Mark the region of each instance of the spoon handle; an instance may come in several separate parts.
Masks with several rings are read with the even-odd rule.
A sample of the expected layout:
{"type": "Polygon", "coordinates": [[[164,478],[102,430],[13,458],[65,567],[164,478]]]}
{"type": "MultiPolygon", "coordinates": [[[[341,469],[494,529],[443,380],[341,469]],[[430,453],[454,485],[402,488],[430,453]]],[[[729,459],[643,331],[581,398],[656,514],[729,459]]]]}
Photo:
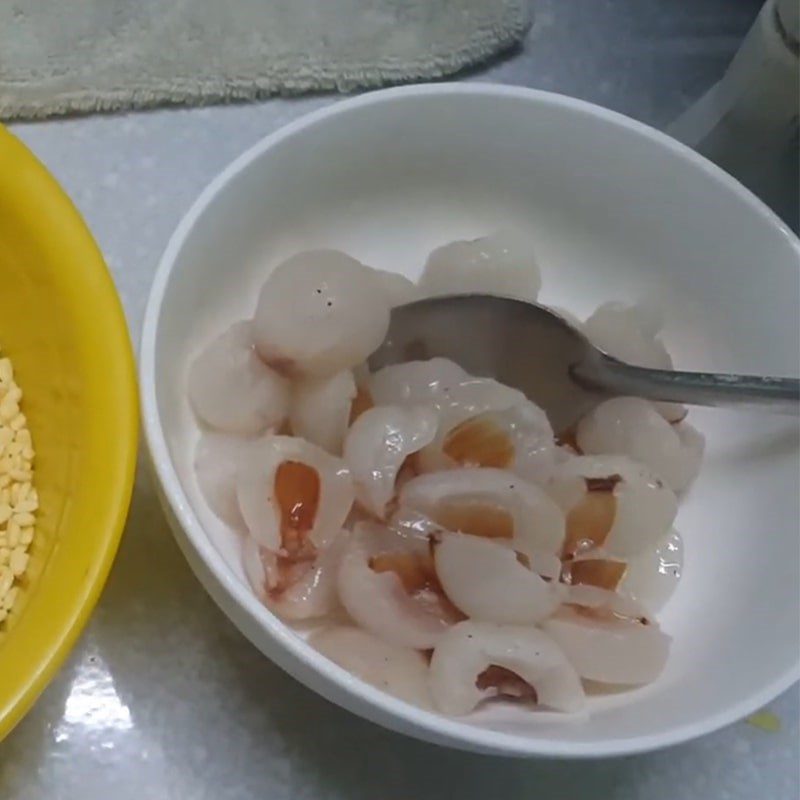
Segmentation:
{"type": "Polygon", "coordinates": [[[738,407],[755,406],[778,414],[800,415],[800,380],[792,378],[676,371],[652,369],[630,365],[603,355],[599,362],[594,365],[590,375],[582,376],[578,370],[578,378],[584,377],[598,388],[613,390],[614,393],[641,397],[652,400],[720,407],[738,407]]]}

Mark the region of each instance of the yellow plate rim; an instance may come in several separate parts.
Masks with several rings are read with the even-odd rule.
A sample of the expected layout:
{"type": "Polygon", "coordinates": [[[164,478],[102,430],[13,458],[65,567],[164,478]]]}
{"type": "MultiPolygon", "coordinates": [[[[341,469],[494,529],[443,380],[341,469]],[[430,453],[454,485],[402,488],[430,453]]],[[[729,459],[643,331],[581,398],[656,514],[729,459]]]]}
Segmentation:
{"type": "MultiPolygon", "coordinates": [[[[64,269],[68,272],[72,298],[93,297],[91,332],[102,331],[102,336],[91,336],[89,324],[79,330],[82,346],[101,364],[113,358],[112,380],[102,382],[101,395],[90,398],[115,410],[113,414],[100,415],[107,463],[108,491],[97,494],[95,511],[99,534],[89,567],[76,592],[63,598],[63,603],[49,609],[53,619],[49,629],[56,632],[46,638],[35,661],[16,674],[4,674],[0,703],[0,741],[18,723],[59,669],[91,615],[112,565],[127,517],[135,474],[138,439],[138,406],[135,363],[125,316],[112,279],[100,251],[80,214],[54,178],[22,142],[0,124],[0,192],[9,192],[20,215],[41,220],[42,233],[64,253],[64,269]]],[[[4,646],[13,647],[13,633],[4,646]]],[[[25,625],[24,610],[18,625],[25,625]]]]}

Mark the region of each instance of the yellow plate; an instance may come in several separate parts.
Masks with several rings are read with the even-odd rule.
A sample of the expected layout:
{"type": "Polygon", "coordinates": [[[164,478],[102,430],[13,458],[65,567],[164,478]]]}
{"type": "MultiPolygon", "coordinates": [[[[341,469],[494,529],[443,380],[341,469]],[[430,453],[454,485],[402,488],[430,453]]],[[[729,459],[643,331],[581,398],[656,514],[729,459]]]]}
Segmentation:
{"type": "Polygon", "coordinates": [[[12,358],[37,456],[35,478],[41,505],[29,570],[21,595],[0,636],[0,740],[14,727],[58,669],[87,620],[103,586],[118,545],[130,500],[135,466],[138,421],[134,362],[124,316],[113,284],[100,253],[77,211],[49,173],[15,137],[0,126],[0,351],[12,358]]]}

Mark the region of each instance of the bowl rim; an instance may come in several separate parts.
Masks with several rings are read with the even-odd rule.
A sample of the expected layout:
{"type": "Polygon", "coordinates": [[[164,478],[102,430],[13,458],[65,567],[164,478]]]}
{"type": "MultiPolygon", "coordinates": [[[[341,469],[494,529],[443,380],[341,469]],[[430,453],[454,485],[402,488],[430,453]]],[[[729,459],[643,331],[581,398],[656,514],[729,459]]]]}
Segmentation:
{"type": "MultiPolygon", "coordinates": [[[[75,304],[93,296],[93,314],[79,317],[75,333],[92,362],[108,365],[108,379],[101,384],[102,397],[95,391],[91,400],[114,412],[94,415],[99,432],[94,446],[104,450],[104,490],[97,493],[95,511],[97,538],[96,547],[75,584],[77,591],[63,596],[60,604],[48,608],[47,631],[31,647],[38,655],[14,674],[4,674],[0,703],[0,741],[15,727],[59,669],[86,624],[98,600],[116,554],[126,519],[133,487],[138,444],[138,404],[135,363],[125,315],[112,278],[101,253],[80,213],[49,171],[20,139],[0,124],[0,187],[14,193],[14,205],[24,217],[41,221],[41,235],[58,244],[63,252],[63,268],[69,275],[69,294],[75,304]]],[[[27,623],[25,608],[19,620],[20,627],[27,623]]],[[[13,647],[14,630],[4,645],[13,647]]]]}
{"type": "MultiPolygon", "coordinates": [[[[478,82],[413,85],[380,90],[345,99],[302,116],[266,136],[232,161],[205,187],[175,229],[159,262],[145,311],[140,349],[140,386],[144,432],[150,458],[162,490],[161,495],[180,531],[173,530],[182,549],[189,543],[202,565],[190,564],[207,590],[214,594],[203,578],[211,578],[245,615],[246,625],[222,608],[250,640],[247,629],[257,627],[265,631],[278,647],[283,647],[305,673],[315,672],[325,677],[353,702],[348,711],[368,703],[380,712],[381,723],[405,733],[463,748],[508,755],[594,758],[636,754],[682,743],[716,730],[759,709],[800,679],[800,658],[780,676],[731,707],[693,723],[681,724],[653,734],[591,742],[572,742],[551,738],[535,738],[492,730],[416,708],[365,683],[323,657],[260,603],[231,571],[206,534],[181,485],[171,459],[158,408],[155,374],[155,350],[163,298],[174,264],[198,219],[235,178],[270,149],[301,131],[363,107],[426,96],[468,95],[480,97],[507,97],[536,104],[558,107],[601,119],[643,137],[677,154],[714,180],[722,190],[736,194],[800,252],[800,243],[785,223],[758,198],[727,173],[695,151],[658,130],[619,113],[576,98],[542,90],[478,82]]],[[[342,704],[335,696],[327,696],[335,702],[342,704]]]]}

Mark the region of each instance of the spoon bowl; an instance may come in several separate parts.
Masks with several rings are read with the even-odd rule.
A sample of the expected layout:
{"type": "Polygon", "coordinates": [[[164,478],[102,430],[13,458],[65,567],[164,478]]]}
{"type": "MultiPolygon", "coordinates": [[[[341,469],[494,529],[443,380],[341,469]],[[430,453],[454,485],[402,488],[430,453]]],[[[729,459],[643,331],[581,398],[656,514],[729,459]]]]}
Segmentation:
{"type": "Polygon", "coordinates": [[[543,306],[511,298],[472,294],[431,297],[393,308],[388,334],[382,345],[368,360],[372,370],[396,363],[442,357],[454,361],[472,375],[493,378],[504,384],[515,387],[546,411],[556,431],[564,430],[610,394],[604,390],[588,388],[575,379],[570,366],[587,362],[599,354],[585,336],[555,312],[543,306]]]}

